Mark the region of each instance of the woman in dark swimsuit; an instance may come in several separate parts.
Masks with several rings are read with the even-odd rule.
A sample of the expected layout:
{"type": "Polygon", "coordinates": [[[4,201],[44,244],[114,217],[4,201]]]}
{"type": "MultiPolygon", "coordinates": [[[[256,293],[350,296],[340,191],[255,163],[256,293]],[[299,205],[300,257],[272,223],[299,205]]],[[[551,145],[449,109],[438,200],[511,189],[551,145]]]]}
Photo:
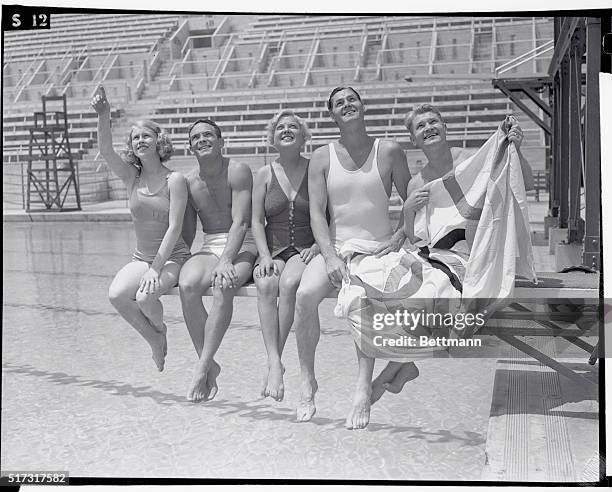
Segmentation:
{"type": "Polygon", "coordinates": [[[255,265],[253,275],[258,294],[258,309],[268,360],[268,371],[262,391],[262,396],[269,396],[279,401],[284,397],[283,375],[284,369],[281,363],[281,355],[294,318],[296,292],[306,265],[318,252],[310,226],[308,191],[308,160],[300,153],[310,133],[304,121],[291,111],[281,111],[268,124],[268,142],[279,151],[279,157],[268,166],[263,167],[255,174],[252,198],[252,232],[258,249],[259,257],[255,265]]]}
{"type": "Polygon", "coordinates": [[[150,121],[139,121],[131,128],[125,153],[120,157],[113,148],[110,121],[110,107],[103,88],[99,87],[90,103],[98,115],[98,143],[101,154],[111,169],[125,183],[128,193],[130,210],[134,223],[137,241],[137,246],[131,261],[117,273],[109,289],[109,297],[112,304],[119,313],[150,345],[153,359],[159,371],[163,370],[167,350],[166,327],[163,321],[163,308],[159,298],[176,284],[181,266],[191,254],[181,236],[182,223],[187,200],[187,188],[184,176],[163,166],[173,153],[171,141],[158,125],[150,121]]]}

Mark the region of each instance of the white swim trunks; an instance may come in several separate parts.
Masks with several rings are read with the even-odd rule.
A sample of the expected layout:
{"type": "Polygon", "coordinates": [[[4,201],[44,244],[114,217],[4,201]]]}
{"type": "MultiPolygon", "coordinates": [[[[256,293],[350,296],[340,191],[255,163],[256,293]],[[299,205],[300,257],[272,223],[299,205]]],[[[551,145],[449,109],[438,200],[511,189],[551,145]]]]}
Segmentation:
{"type": "MultiPolygon", "coordinates": [[[[221,256],[226,246],[229,233],[213,233],[211,234],[204,234],[203,238],[202,247],[193,255],[202,254],[212,254],[218,257],[221,256]]],[[[249,229],[246,234],[242,245],[237,256],[244,252],[251,254],[255,259],[258,253],[256,245],[250,229],[249,229]]]]}

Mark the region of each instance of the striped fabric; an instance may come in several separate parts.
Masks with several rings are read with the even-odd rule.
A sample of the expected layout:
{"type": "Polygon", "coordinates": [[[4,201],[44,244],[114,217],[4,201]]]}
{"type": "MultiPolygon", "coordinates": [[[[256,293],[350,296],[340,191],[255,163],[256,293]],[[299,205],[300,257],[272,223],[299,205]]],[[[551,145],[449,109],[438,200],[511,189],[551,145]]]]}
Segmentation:
{"type": "MultiPolygon", "coordinates": [[[[420,251],[403,250],[379,258],[369,255],[378,244],[368,241],[347,241],[339,251],[349,265],[350,280],[340,291],[335,316],[347,318],[354,339],[365,354],[371,357],[402,361],[431,357],[443,350],[439,347],[390,345],[380,346],[382,339],[398,339],[443,336],[448,330],[461,337],[474,332],[457,323],[441,325],[407,320],[405,313],[453,316],[459,313],[491,313],[505,305],[513,293],[515,276],[520,275],[532,281],[536,280],[529,229],[525,191],[518,153],[513,144],[509,145],[502,127],[472,156],[456,166],[452,173],[430,183],[430,196],[428,205],[419,211],[415,219],[415,233],[420,251]],[[381,316],[403,314],[392,323],[381,323],[381,316]]],[[[441,318],[432,316],[437,323],[441,318]]]]}
{"type": "Polygon", "coordinates": [[[514,145],[508,143],[502,125],[475,154],[456,166],[452,173],[430,183],[430,203],[418,212],[415,221],[415,235],[422,239],[417,246],[437,246],[458,230],[464,230],[468,249],[470,253],[463,282],[463,297],[473,299],[505,299],[512,296],[515,276],[520,275],[534,282],[536,278],[529,226],[527,203],[519,156],[514,145]]]}

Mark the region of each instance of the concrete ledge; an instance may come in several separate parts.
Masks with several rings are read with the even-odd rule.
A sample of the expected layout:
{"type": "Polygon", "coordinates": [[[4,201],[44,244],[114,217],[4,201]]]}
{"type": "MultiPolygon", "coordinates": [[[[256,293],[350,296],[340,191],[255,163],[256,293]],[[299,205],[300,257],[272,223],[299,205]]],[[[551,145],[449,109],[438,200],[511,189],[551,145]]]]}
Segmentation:
{"type": "Polygon", "coordinates": [[[569,238],[568,233],[568,228],[549,227],[549,254],[555,254],[555,249],[557,244],[565,242],[567,243],[569,238]]]}
{"type": "MultiPolygon", "coordinates": [[[[28,213],[21,209],[7,210],[3,210],[3,221],[6,222],[107,222],[128,222],[132,220],[129,209],[125,208],[109,208],[111,209],[95,210],[67,211],[66,212],[52,211],[46,212],[44,211],[28,213]]],[[[401,206],[391,206],[389,212],[390,220],[399,220],[401,212],[401,206]]]]}
{"type": "Polygon", "coordinates": [[[126,208],[125,210],[107,211],[85,211],[63,212],[32,212],[28,213],[22,210],[12,211],[3,211],[3,222],[118,222],[130,222],[132,219],[129,212],[126,208]]]}
{"type": "Polygon", "coordinates": [[[565,268],[582,265],[582,258],[583,246],[582,244],[572,243],[568,244],[563,243],[555,245],[555,270],[560,271],[565,268]]]}
{"type": "MultiPolygon", "coordinates": [[[[546,287],[537,287],[516,287],[514,293],[514,299],[536,299],[540,300],[557,299],[598,299],[599,293],[597,289],[590,288],[546,287]]],[[[236,290],[235,297],[257,297],[257,290],[255,284],[248,284],[236,290]]],[[[174,287],[165,295],[179,295],[178,287],[174,287]]],[[[337,290],[327,295],[327,298],[337,298],[337,290]]],[[[209,288],[204,294],[204,296],[212,296],[212,288],[209,288]]]]}
{"type": "Polygon", "coordinates": [[[549,239],[549,231],[551,227],[557,227],[558,223],[558,217],[546,216],[544,218],[544,227],[545,239],[549,239]]]}

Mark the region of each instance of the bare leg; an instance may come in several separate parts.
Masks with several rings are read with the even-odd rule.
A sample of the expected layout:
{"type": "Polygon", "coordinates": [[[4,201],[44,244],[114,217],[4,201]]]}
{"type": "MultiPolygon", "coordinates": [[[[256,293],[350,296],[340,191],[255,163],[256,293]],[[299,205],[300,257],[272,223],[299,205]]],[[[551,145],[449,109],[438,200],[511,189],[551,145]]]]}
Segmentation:
{"type": "Polygon", "coordinates": [[[358,346],[355,344],[358,361],[358,377],[353,400],[353,405],[347,417],[345,425],[348,429],[363,429],[368,425],[370,416],[372,376],[374,367],[375,359],[365,356],[358,346]]]}
{"type": "MultiPolygon", "coordinates": [[[[254,280],[257,288],[258,300],[258,310],[262,332],[267,354],[267,359],[268,371],[264,380],[264,384],[261,393],[264,397],[269,396],[278,401],[282,400],[284,395],[283,374],[284,368],[282,367],[279,349],[279,313],[277,305],[279,286],[279,275],[273,274],[270,276],[258,277],[254,274],[254,280]]],[[[283,260],[274,260],[279,270],[279,274],[283,272],[284,264],[283,260]]]]}
{"type": "MultiPolygon", "coordinates": [[[[233,312],[233,301],[236,289],[227,289],[215,288],[213,292],[213,303],[210,314],[206,322],[204,343],[200,357],[196,365],[187,398],[193,401],[212,400],[218,391],[216,380],[221,368],[213,359],[228,328],[233,312]]],[[[234,262],[236,273],[238,277],[237,287],[241,287],[251,276],[253,260],[253,255],[246,253],[240,253],[234,262]]]]}
{"type": "Polygon", "coordinates": [[[314,415],[316,411],[315,402],[315,395],[318,388],[315,376],[315,351],[320,335],[320,327],[318,313],[318,307],[320,303],[333,288],[327,277],[323,256],[318,255],[308,264],[303,274],[301,283],[297,291],[296,298],[295,320],[293,326],[295,332],[301,373],[301,393],[296,415],[298,421],[309,421],[314,415]]]}
{"type": "Polygon", "coordinates": [[[136,294],[139,287],[140,280],[149,267],[146,262],[133,261],[124,266],[116,275],[109,288],[109,299],[112,305],[119,313],[145,340],[150,346],[152,353],[152,357],[159,371],[163,371],[165,355],[165,334],[155,328],[141,310],[136,301],[136,294]]]}
{"type": "Polygon", "coordinates": [[[393,379],[400,368],[402,364],[398,362],[389,362],[372,383],[371,405],[380,399],[386,390],[384,385],[390,383],[393,379]]]}
{"type": "Polygon", "coordinates": [[[152,294],[148,294],[138,291],[136,294],[136,301],[140,309],[157,331],[163,335],[163,344],[162,342],[164,356],[167,356],[167,339],[166,335],[167,329],[163,319],[163,308],[160,297],[177,284],[179,273],[181,266],[173,262],[167,262],[160,273],[158,290],[152,294]]]}
{"type": "Polygon", "coordinates": [[[294,320],[296,300],[296,295],[302,276],[307,265],[301,259],[298,254],[289,259],[281,276],[279,284],[279,304],[278,308],[279,324],[279,353],[282,354],[287,338],[293,324],[294,320]]]}
{"type": "Polygon", "coordinates": [[[387,391],[397,394],[401,391],[406,383],[418,377],[419,373],[418,369],[415,363],[409,362],[401,365],[399,370],[393,379],[390,383],[385,383],[384,386],[387,391]]]}
{"type": "Polygon", "coordinates": [[[202,298],[203,294],[211,285],[211,274],[218,261],[215,255],[205,255],[201,254],[192,257],[184,264],[180,272],[179,283],[179,289],[183,315],[193,344],[199,358],[204,344],[205,326],[209,314],[205,310],[202,298]]]}

